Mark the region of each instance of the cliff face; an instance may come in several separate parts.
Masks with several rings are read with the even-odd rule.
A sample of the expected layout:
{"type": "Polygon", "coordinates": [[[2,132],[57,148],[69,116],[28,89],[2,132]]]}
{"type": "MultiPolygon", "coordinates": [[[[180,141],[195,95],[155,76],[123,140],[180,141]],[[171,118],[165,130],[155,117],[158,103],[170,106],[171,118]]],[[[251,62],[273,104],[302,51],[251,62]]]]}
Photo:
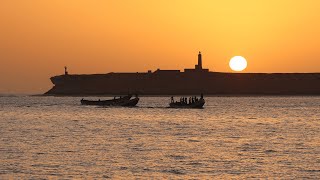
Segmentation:
{"type": "Polygon", "coordinates": [[[227,73],[205,72],[204,71],[194,72],[164,71],[157,71],[153,73],[113,73],[97,75],[64,75],[52,77],[51,80],[55,86],[45,94],[48,95],[112,95],[132,93],[137,93],[141,95],[173,95],[196,94],[203,93],[207,95],[214,95],[218,94],[231,95],[259,95],[320,95],[320,73],[297,73],[281,74],[245,73],[227,73]]]}

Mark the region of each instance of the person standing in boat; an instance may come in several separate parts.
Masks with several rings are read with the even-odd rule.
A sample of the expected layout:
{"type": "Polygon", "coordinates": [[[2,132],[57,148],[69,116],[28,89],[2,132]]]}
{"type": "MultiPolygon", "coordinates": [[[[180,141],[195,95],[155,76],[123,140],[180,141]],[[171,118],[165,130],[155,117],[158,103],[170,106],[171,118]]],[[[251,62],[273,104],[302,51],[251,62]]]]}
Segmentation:
{"type": "Polygon", "coordinates": [[[174,99],[172,95],[171,99],[171,103],[174,103],[174,99]]]}

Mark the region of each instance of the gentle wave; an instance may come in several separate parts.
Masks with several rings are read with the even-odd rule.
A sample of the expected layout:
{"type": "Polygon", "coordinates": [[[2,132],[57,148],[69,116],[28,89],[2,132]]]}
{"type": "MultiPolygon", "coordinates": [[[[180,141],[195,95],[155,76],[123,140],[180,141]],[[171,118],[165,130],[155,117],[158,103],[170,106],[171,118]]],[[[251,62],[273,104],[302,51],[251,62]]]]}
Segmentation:
{"type": "Polygon", "coordinates": [[[319,138],[320,134],[320,97],[207,97],[204,109],[175,109],[167,108],[170,100],[168,97],[141,97],[138,107],[131,108],[119,107],[109,107],[81,106],[79,97],[45,97],[20,96],[16,97],[0,97],[0,179],[81,179],[85,178],[94,179],[108,178],[121,179],[215,179],[263,179],[267,178],[284,179],[317,179],[320,175],[320,162],[318,157],[320,150],[319,138]]]}

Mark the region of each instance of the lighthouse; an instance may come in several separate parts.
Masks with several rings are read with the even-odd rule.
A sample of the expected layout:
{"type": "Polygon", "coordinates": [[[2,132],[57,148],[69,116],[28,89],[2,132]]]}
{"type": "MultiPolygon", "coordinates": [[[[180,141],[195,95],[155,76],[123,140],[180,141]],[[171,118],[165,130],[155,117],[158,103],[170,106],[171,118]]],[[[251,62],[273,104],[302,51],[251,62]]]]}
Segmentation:
{"type": "Polygon", "coordinates": [[[199,64],[195,65],[195,69],[198,70],[202,70],[202,55],[200,51],[199,50],[198,59],[198,63],[199,64]]]}
{"type": "Polygon", "coordinates": [[[200,51],[199,50],[198,59],[198,69],[202,69],[202,56],[200,51]]]}

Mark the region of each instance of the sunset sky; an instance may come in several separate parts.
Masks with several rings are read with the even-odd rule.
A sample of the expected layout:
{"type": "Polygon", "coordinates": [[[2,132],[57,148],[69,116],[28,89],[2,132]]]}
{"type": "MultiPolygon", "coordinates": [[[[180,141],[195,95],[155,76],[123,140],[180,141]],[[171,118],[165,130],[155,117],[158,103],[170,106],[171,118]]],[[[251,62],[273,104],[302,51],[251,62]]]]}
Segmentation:
{"type": "Polygon", "coordinates": [[[64,66],[68,66],[70,74],[85,74],[115,72],[143,72],[148,70],[163,69],[177,69],[192,68],[197,60],[197,54],[200,50],[203,55],[203,66],[213,71],[226,72],[232,72],[228,65],[231,57],[238,55],[245,57],[248,61],[248,68],[243,72],[320,72],[320,0],[267,0],[263,1],[251,0],[163,0],[159,1],[153,0],[0,0],[0,93],[43,93],[52,87],[49,77],[64,73],[64,66]]]}

